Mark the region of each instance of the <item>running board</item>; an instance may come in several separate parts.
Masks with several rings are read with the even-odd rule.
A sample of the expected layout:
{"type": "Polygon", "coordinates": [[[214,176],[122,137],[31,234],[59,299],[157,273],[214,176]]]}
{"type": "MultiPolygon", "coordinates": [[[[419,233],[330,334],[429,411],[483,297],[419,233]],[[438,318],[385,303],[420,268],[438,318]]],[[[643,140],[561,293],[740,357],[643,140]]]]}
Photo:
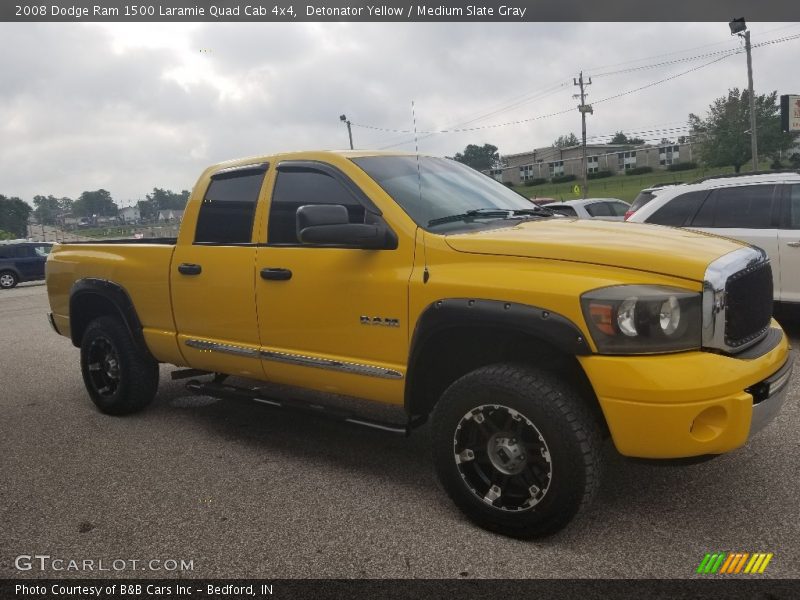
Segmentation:
{"type": "Polygon", "coordinates": [[[411,419],[404,425],[373,420],[339,408],[307,403],[289,399],[280,399],[264,396],[259,388],[247,388],[229,385],[214,381],[206,382],[192,380],[186,383],[186,388],[194,393],[208,396],[256,403],[260,405],[286,409],[304,413],[318,415],[351,424],[392,433],[410,436],[412,430],[426,422],[427,417],[417,417],[411,419]]]}
{"type": "Polygon", "coordinates": [[[172,380],[188,379],[188,378],[201,376],[208,375],[212,375],[213,373],[206,371],[192,368],[188,368],[184,369],[176,370],[172,371],[170,375],[172,380]]]}

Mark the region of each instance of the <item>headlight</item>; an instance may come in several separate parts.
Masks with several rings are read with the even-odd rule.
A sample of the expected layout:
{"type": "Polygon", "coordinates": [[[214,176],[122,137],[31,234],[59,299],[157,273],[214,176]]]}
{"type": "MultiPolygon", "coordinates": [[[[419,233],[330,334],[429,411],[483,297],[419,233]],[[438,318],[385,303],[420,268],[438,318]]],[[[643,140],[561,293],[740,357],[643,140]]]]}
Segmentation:
{"type": "Polygon", "coordinates": [[[621,285],[594,290],[580,296],[583,314],[598,350],[602,353],[651,353],[680,351],[699,348],[701,344],[702,294],[672,287],[633,285],[621,285]]]}

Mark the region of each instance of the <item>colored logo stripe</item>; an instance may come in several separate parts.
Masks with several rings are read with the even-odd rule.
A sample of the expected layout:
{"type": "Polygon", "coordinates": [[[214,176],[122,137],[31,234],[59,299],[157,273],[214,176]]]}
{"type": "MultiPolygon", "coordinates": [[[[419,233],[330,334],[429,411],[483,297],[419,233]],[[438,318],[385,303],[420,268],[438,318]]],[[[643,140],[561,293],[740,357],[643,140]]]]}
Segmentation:
{"type": "Polygon", "coordinates": [[[759,574],[763,573],[775,554],[771,553],[754,553],[754,554],[739,552],[723,553],[725,552],[718,552],[714,553],[706,553],[696,571],[699,574],[737,574],[741,573],[748,574],[759,574]]]}

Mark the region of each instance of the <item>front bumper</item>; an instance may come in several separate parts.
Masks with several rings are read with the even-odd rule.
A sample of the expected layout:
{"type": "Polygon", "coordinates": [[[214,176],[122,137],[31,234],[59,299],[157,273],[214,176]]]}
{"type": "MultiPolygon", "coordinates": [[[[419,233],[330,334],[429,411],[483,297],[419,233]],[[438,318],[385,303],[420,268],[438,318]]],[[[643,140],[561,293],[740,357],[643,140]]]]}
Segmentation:
{"type": "MultiPolygon", "coordinates": [[[[648,458],[677,458],[723,453],[742,446],[752,434],[761,429],[776,416],[788,392],[794,357],[790,351],[785,334],[781,331],[781,339],[771,350],[756,358],[746,359],[702,351],[646,356],[607,356],[597,355],[578,357],[595,391],[617,450],[625,456],[648,458]]],[[[773,320],[772,327],[780,331],[779,326],[773,320]]]]}

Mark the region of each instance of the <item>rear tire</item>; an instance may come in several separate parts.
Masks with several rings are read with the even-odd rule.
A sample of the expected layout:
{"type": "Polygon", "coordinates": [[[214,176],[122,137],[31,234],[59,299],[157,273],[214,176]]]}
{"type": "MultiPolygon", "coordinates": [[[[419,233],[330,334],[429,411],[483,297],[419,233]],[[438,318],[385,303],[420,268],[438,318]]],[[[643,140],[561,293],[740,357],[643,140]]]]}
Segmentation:
{"type": "Polygon", "coordinates": [[[101,412],[112,415],[125,415],[140,411],[152,402],[157,391],[159,379],[159,370],[158,363],[139,349],[134,343],[128,330],[120,320],[105,315],[91,322],[84,333],[81,345],[81,369],[86,388],[92,400],[101,412]]]}
{"type": "Polygon", "coordinates": [[[19,280],[16,274],[12,271],[2,271],[0,274],[0,288],[5,289],[9,289],[14,288],[18,284],[19,280]]]}
{"type": "Polygon", "coordinates": [[[498,364],[480,368],[458,379],[444,393],[433,413],[432,429],[434,462],[440,481],[450,497],[466,516],[483,528],[512,537],[531,538],[552,534],[566,526],[591,500],[599,485],[601,470],[601,434],[599,425],[577,393],[550,373],[524,365],[498,364]]]}

